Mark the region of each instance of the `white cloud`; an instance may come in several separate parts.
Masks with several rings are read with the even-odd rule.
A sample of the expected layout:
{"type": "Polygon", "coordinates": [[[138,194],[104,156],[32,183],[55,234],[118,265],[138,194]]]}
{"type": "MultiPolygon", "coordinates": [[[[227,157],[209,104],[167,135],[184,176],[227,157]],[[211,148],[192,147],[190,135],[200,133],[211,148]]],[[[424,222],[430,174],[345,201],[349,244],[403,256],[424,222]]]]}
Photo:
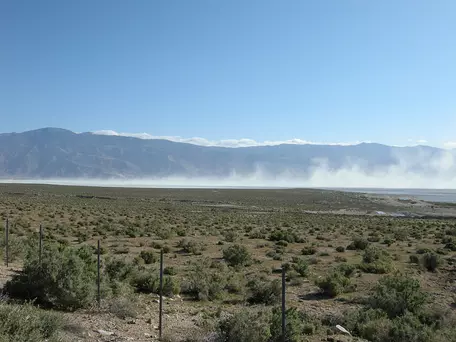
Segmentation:
{"type": "Polygon", "coordinates": [[[360,141],[352,142],[316,142],[299,139],[294,139],[274,141],[269,140],[261,142],[246,138],[236,139],[210,140],[199,137],[185,138],[178,136],[154,136],[147,133],[121,133],[111,130],[101,130],[92,132],[93,134],[102,135],[117,136],[132,137],[142,139],[162,139],[176,142],[187,143],[202,146],[229,147],[228,148],[263,146],[273,146],[285,144],[302,145],[337,145],[344,146],[355,145],[361,143],[360,141]]]}
{"type": "Polygon", "coordinates": [[[451,149],[456,149],[456,141],[448,141],[443,144],[444,148],[451,149]]]}

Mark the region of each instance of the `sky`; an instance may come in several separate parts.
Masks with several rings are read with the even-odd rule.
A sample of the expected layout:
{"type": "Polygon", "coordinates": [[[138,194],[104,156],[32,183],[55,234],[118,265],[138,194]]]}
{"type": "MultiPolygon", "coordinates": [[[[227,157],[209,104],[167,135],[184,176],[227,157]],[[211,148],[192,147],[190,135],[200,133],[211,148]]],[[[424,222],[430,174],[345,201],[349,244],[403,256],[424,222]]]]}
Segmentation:
{"type": "Polygon", "coordinates": [[[2,0],[0,8],[0,132],[17,132],[44,127],[61,127],[77,132],[102,131],[106,134],[147,133],[149,137],[171,137],[175,140],[200,139],[218,144],[224,140],[235,146],[248,140],[253,144],[265,142],[288,142],[353,143],[367,141],[396,145],[426,144],[442,147],[456,147],[456,0],[322,0],[316,1],[294,0],[287,1],[253,0],[134,0],[130,1],[104,0],[53,1],[47,0],[2,0]]]}

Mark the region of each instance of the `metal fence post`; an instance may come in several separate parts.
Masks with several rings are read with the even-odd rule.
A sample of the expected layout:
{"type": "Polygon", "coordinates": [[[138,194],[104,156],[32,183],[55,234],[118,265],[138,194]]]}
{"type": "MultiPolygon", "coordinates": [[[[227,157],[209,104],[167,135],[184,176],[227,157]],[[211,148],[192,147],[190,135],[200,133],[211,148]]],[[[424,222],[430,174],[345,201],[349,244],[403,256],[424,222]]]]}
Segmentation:
{"type": "Polygon", "coordinates": [[[160,281],[159,298],[160,296],[159,303],[159,340],[162,340],[163,324],[162,315],[163,317],[163,249],[161,249],[160,256],[160,281]]]}
{"type": "Polygon", "coordinates": [[[282,317],[282,342],[286,342],[286,303],[285,305],[286,297],[286,282],[285,284],[286,278],[286,271],[284,267],[282,267],[282,305],[281,309],[282,317]]]}
{"type": "Polygon", "coordinates": [[[99,307],[101,302],[100,287],[100,248],[100,240],[98,240],[97,245],[97,299],[98,305],[99,307]]]}
{"type": "Polygon", "coordinates": [[[41,224],[40,223],[39,234],[39,263],[41,267],[42,261],[42,250],[43,234],[43,229],[41,224]]]}
{"type": "Polygon", "coordinates": [[[9,267],[9,221],[7,217],[5,227],[5,259],[6,267],[9,267]]]}

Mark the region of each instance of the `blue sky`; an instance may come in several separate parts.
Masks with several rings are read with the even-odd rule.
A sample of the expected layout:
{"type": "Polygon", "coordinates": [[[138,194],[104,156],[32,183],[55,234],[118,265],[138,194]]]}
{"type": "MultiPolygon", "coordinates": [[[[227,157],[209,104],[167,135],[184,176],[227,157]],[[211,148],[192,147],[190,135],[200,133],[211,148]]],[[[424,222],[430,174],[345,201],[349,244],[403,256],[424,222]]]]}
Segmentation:
{"type": "Polygon", "coordinates": [[[0,102],[1,132],[20,131],[49,126],[66,128],[75,131],[113,130],[119,132],[146,132],[155,136],[201,137],[212,140],[250,138],[259,141],[285,141],[293,138],[319,142],[343,142],[372,141],[391,144],[412,144],[421,139],[436,147],[456,140],[456,0],[394,0],[372,1],[362,0],[276,1],[260,0],[124,1],[110,0],[46,1],[20,1],[6,0],[0,2],[0,102]]]}

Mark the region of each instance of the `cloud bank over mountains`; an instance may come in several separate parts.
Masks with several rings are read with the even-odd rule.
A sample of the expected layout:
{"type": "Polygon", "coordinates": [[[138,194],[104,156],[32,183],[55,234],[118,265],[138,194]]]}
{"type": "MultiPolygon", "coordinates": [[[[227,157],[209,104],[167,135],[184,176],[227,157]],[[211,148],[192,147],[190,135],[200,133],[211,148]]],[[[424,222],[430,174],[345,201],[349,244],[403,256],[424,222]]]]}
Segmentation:
{"type": "Polygon", "coordinates": [[[176,142],[193,144],[199,146],[224,147],[231,148],[265,146],[275,146],[284,144],[301,145],[327,145],[348,146],[362,143],[362,141],[346,142],[316,142],[299,139],[293,139],[278,141],[267,141],[259,142],[252,139],[245,138],[239,139],[210,140],[199,137],[185,138],[178,136],[156,136],[146,133],[121,133],[111,130],[101,130],[92,132],[92,134],[101,135],[116,136],[131,137],[148,140],[157,139],[162,139],[176,142]]]}
{"type": "Polygon", "coordinates": [[[321,145],[300,140],[292,140],[293,143],[281,145],[277,142],[234,141],[214,142],[204,140],[198,144],[194,143],[172,142],[148,135],[139,135],[140,139],[126,139],[121,136],[132,136],[109,131],[102,134],[83,133],[79,134],[59,128],[44,128],[28,132],[0,134],[0,178],[4,181],[33,181],[105,186],[178,187],[363,187],[456,189],[456,149],[444,149],[426,146],[398,147],[372,143],[350,144],[329,144],[321,145]],[[239,148],[219,148],[200,144],[214,144],[239,148]],[[247,148],[238,146],[242,144],[252,146],[247,148]],[[273,146],[263,146],[267,143],[273,146]]]}
{"type": "MultiPolygon", "coordinates": [[[[113,130],[100,130],[91,132],[93,134],[100,135],[115,136],[132,137],[146,140],[161,139],[176,142],[193,144],[198,146],[219,147],[235,148],[244,147],[271,146],[276,146],[285,144],[298,145],[319,145],[342,146],[347,146],[356,145],[362,143],[371,143],[371,141],[332,142],[319,142],[306,140],[297,138],[284,140],[275,140],[257,141],[249,138],[214,140],[210,140],[200,137],[185,138],[178,136],[155,136],[148,133],[127,133],[117,132],[113,130]]],[[[419,138],[421,139],[408,139],[408,144],[399,146],[408,146],[427,145],[428,141],[425,139],[419,138]]],[[[456,149],[456,142],[448,141],[443,143],[443,148],[448,149],[456,149]]]]}

